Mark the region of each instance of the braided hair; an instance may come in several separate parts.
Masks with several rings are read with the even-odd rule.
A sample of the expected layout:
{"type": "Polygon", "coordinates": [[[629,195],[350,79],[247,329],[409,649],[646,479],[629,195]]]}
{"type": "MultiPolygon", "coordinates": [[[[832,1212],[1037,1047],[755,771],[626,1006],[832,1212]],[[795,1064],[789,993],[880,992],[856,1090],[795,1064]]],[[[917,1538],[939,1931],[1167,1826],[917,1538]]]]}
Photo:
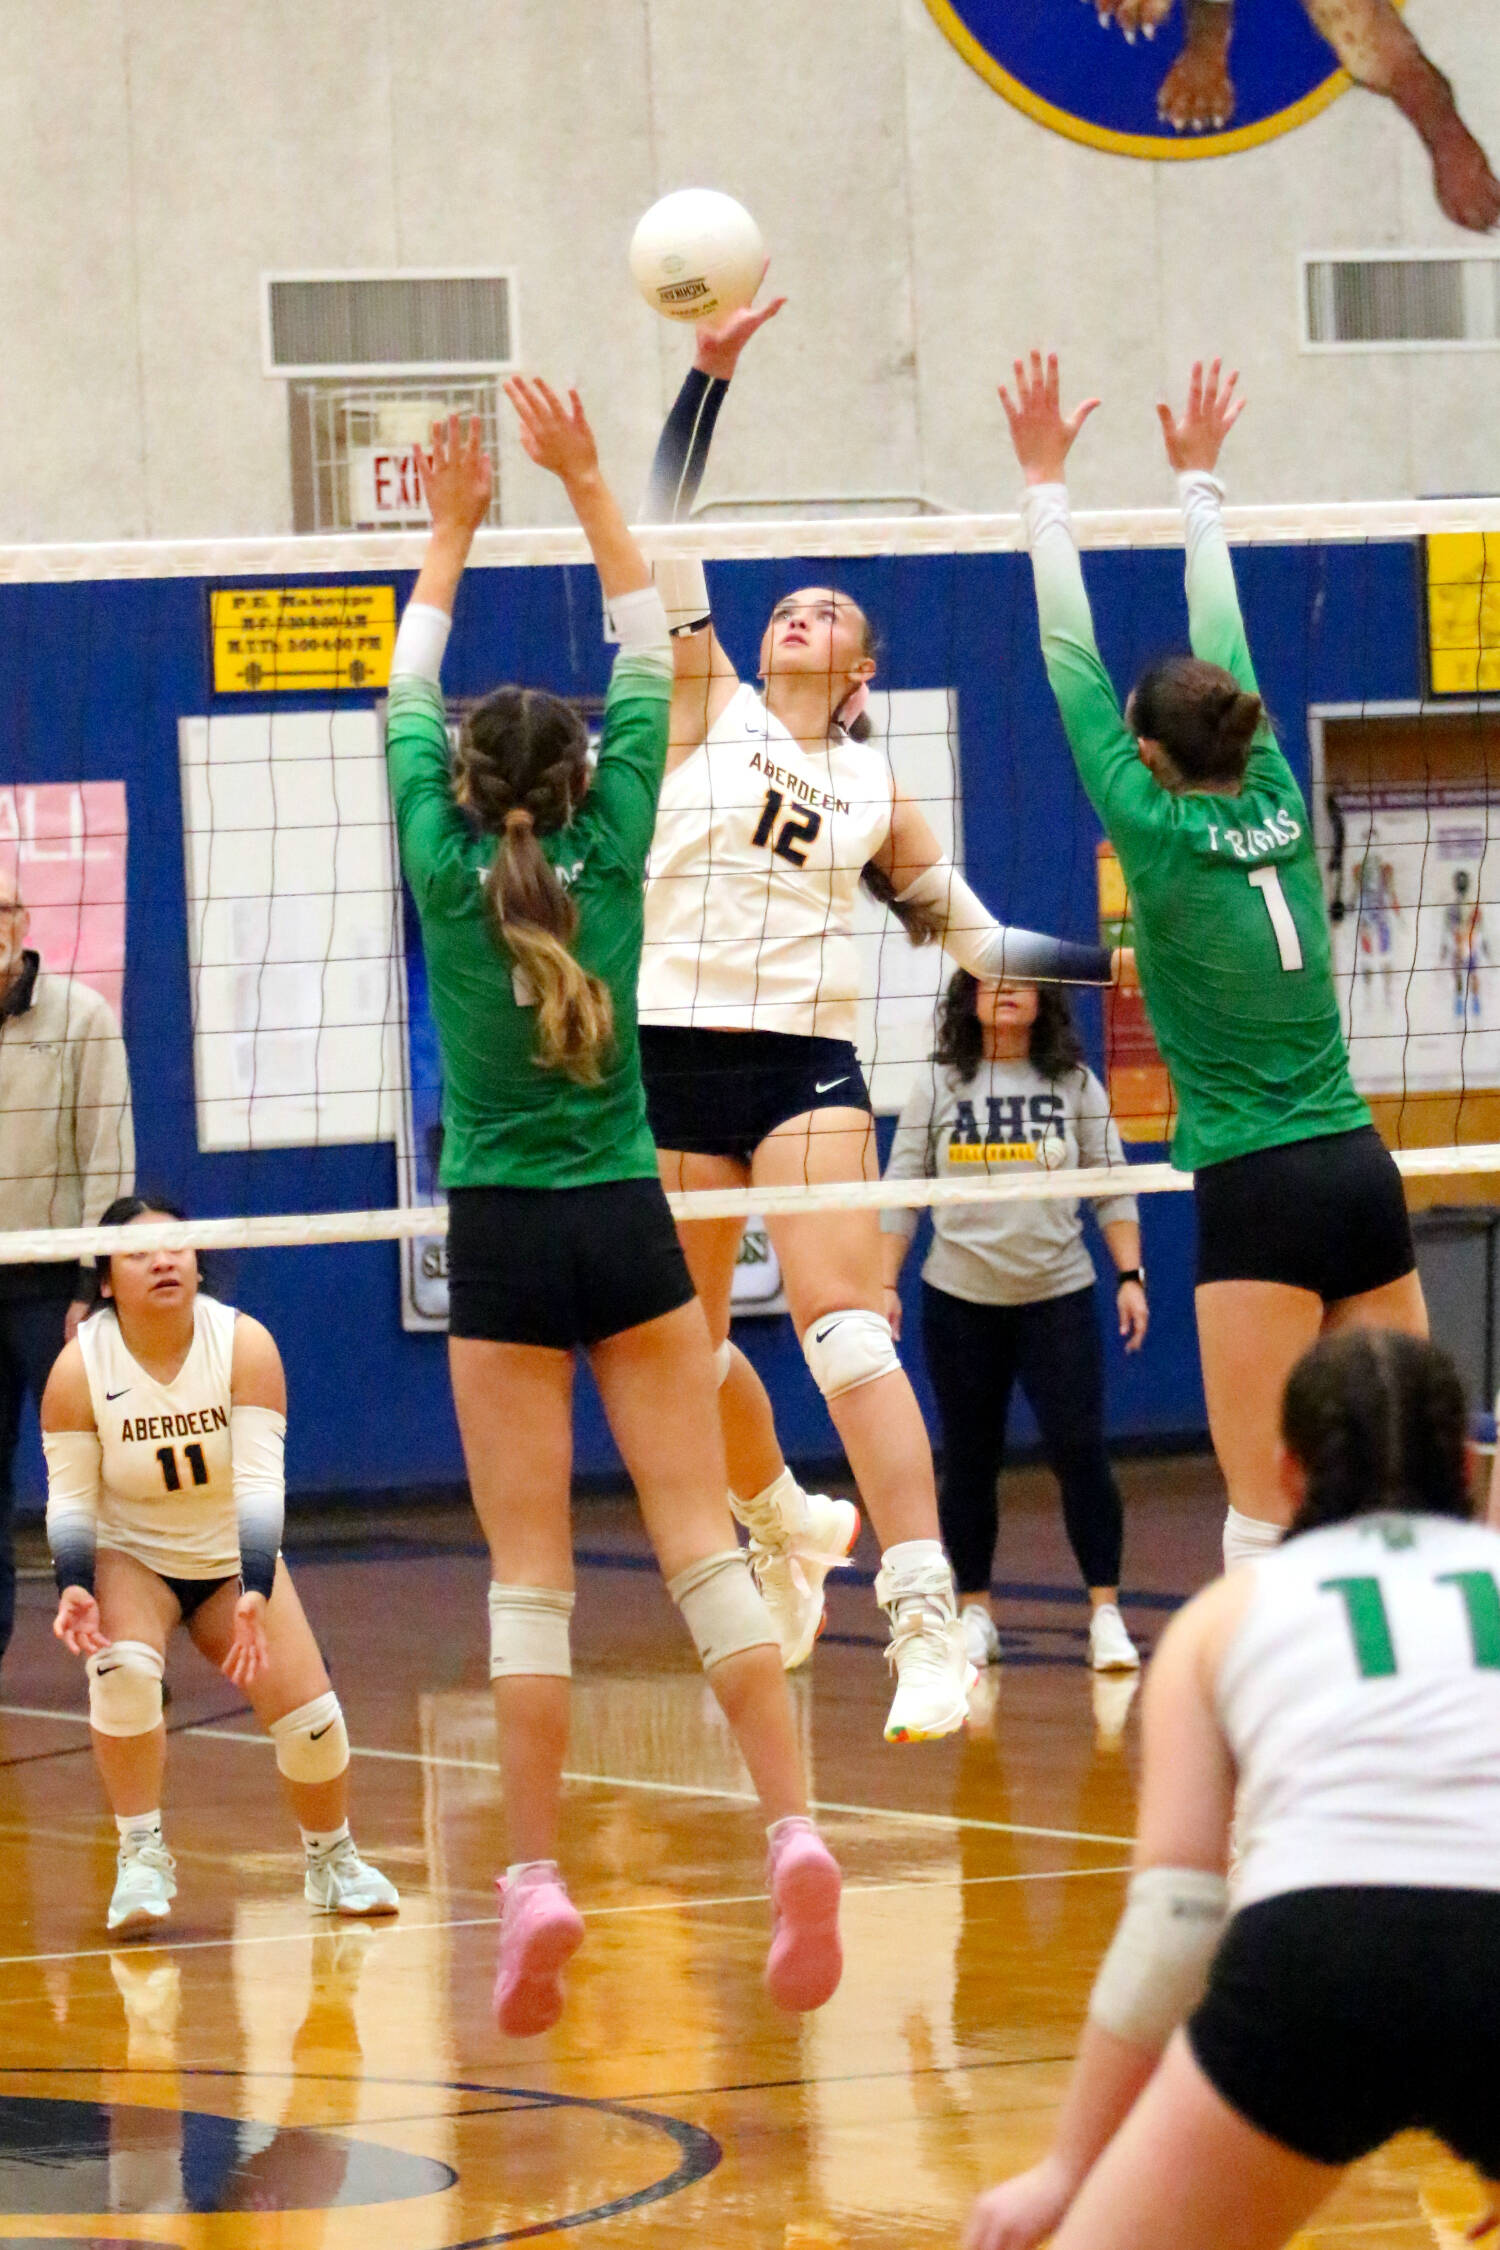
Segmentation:
{"type": "Polygon", "coordinates": [[[1287,1536],[1379,1511],[1426,1513],[1468,1519],[1473,1513],[1466,1452],[1467,1416],[1462,1385],[1450,1357],[1429,1342],[1398,1332],[1355,1327],[1320,1340],[1295,1365],[1284,1393],[1281,1428],[1284,1445],[1306,1475],[1306,1489],[1287,1536]]]}
{"type": "Polygon", "coordinates": [[[496,854],[484,878],[484,891],[494,930],[536,996],[538,1063],[581,1084],[598,1084],[614,1032],[609,987],[582,967],[571,950],[577,931],[577,910],[540,847],[538,837],[566,827],[586,791],[588,741],[583,721],[572,704],[542,691],[505,685],[473,706],[460,729],[455,766],[455,793],[483,829],[497,837],[496,854]]]}

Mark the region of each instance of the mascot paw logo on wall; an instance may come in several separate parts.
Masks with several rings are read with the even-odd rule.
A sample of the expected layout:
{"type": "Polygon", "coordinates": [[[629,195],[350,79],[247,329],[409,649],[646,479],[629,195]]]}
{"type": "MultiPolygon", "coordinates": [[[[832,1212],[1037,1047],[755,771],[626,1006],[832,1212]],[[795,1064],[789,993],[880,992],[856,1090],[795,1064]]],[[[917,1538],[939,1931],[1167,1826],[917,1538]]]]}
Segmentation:
{"type": "Polygon", "coordinates": [[[1116,153],[1158,159],[1230,154],[1259,144],[1314,117],[1353,84],[1389,99],[1416,128],[1432,160],[1436,201],[1453,223],[1483,233],[1500,222],[1500,187],[1484,150],[1460,118],[1451,84],[1427,57],[1391,0],[1081,0],[925,0],[929,11],[960,53],[997,91],[1036,120],[1075,140],[1116,153]]]}

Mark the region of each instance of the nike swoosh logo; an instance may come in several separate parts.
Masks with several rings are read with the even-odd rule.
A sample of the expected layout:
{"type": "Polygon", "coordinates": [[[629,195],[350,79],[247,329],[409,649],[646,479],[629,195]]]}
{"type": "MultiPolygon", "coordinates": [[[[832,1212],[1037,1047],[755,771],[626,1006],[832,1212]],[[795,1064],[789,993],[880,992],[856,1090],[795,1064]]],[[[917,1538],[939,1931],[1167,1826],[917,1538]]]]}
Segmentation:
{"type": "Polygon", "coordinates": [[[125,1386],[120,1391],[106,1391],[106,1400],[111,1401],[126,1394],[131,1386],[125,1386]]]}
{"type": "Polygon", "coordinates": [[[123,1667],[117,1665],[107,1667],[96,1665],[95,1670],[95,1677],[100,1677],[107,1676],[115,1670],[123,1667]]]}
{"type": "Polygon", "coordinates": [[[329,1722],[321,1729],[312,1731],[309,1736],[309,1740],[315,1742],[328,1732],[334,1722],[329,1722]]]}
{"type": "Polygon", "coordinates": [[[837,1318],[822,1328],[815,1331],[815,1341],[819,1343],[826,1340],[827,1336],[833,1333],[838,1324],[837,1318]]]}
{"type": "Polygon", "coordinates": [[[821,1095],[847,1082],[848,1074],[826,1082],[819,1082],[815,1084],[815,1093],[821,1095]]]}

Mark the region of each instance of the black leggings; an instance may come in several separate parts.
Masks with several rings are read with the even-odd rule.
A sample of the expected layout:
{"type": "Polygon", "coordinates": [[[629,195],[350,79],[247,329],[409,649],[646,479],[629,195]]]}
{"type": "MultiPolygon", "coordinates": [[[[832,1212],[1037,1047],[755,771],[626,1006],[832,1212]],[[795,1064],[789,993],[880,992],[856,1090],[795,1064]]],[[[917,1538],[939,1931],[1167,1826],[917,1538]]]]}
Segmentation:
{"type": "Polygon", "coordinates": [[[923,1348],[939,1412],[943,1463],[939,1503],[941,1530],[962,1594],[979,1594],[989,1588],[999,1524],[998,1491],[1011,1389],[1017,1380],[1036,1417],[1046,1457],[1061,1486],[1066,1530],[1086,1587],[1117,1587],[1120,1578],[1123,1516],[1121,1498],[1106,1454],[1103,1429],[1103,1351],[1092,1286],[1041,1302],[1011,1306],[972,1303],[923,1283],[923,1348]]]}

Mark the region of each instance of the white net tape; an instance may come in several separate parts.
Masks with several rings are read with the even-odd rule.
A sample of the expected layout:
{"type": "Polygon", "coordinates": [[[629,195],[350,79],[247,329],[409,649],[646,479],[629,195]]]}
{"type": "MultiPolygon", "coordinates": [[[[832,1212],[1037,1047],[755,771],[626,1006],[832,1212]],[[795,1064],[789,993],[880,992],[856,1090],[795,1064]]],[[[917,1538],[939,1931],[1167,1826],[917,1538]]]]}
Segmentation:
{"type": "MultiPolygon", "coordinates": [[[[384,533],[232,540],[0,546],[0,583],[54,583],[89,580],[304,576],[331,573],[418,569],[426,549],[425,533],[384,533]]],[[[843,558],[1002,553],[1023,547],[1018,513],[886,518],[827,518],[639,527],[637,537],[651,556],[698,554],[724,561],[811,557],[843,558]]],[[[1223,520],[1231,543],[1265,545],[1408,539],[1446,532],[1493,532],[1500,521],[1500,500],[1478,498],[1226,507],[1223,520]]],[[[481,530],[473,544],[471,568],[588,564],[589,550],[576,527],[481,530]]],[[[1080,545],[1096,549],[1182,547],[1182,514],[1172,509],[1080,511],[1073,518],[1080,545]]]]}
{"type": "MultiPolygon", "coordinates": [[[[881,1180],[681,1192],[666,1197],[675,1217],[686,1221],[810,1214],[856,1209],[923,1209],[939,1205],[1041,1201],[1061,1197],[1086,1200],[1191,1190],[1194,1175],[1162,1163],[1085,1169],[1000,1181],[881,1180]]],[[[127,1244],[132,1254],[161,1247],[227,1250],[427,1238],[447,1233],[447,1207],[439,1205],[398,1209],[134,1223],[127,1244]]],[[[33,1264],[107,1255],[123,1247],[119,1228],[76,1228],[0,1232],[0,1264],[33,1264]]],[[[1404,1178],[1464,1177],[1500,1174],[1500,1143],[1394,1151],[1394,1161],[1404,1178]]]]}

